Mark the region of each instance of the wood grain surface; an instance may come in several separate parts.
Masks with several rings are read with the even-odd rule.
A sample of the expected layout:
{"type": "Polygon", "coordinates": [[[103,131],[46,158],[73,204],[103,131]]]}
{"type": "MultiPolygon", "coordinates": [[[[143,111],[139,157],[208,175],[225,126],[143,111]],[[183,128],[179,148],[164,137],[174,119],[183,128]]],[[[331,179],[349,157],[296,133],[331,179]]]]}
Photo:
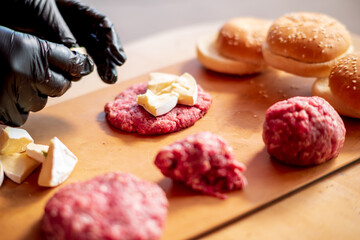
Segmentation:
{"type": "MultiPolygon", "coordinates": [[[[37,143],[47,144],[52,137],[56,136],[71,149],[80,160],[70,178],[61,186],[74,182],[85,180],[103,173],[114,171],[130,172],[143,179],[158,183],[165,191],[170,203],[169,212],[163,239],[178,239],[191,238],[249,213],[324,176],[357,160],[360,155],[360,121],[344,118],[347,131],[345,145],[337,158],[319,166],[302,168],[284,165],[270,158],[265,149],[261,136],[265,110],[272,104],[289,97],[301,95],[309,96],[314,79],[298,77],[271,69],[262,74],[244,77],[230,77],[204,70],[195,58],[157,71],[178,74],[189,72],[197,79],[199,84],[213,96],[213,103],[208,113],[193,126],[172,134],[157,136],[142,136],[122,132],[109,126],[105,119],[103,108],[105,103],[112,100],[121,91],[134,84],[149,80],[147,74],[136,78],[47,108],[36,114],[32,114],[24,127],[31,135],[37,143]],[[200,131],[210,131],[223,137],[233,147],[237,160],[246,164],[248,169],[245,174],[249,183],[243,190],[228,193],[228,199],[224,200],[202,195],[164,177],[153,163],[156,154],[160,148],[184,137],[200,131]]],[[[0,191],[0,228],[2,239],[37,239],[40,235],[40,221],[46,201],[60,188],[42,188],[36,185],[39,169],[20,186],[6,179],[0,191]]]]}

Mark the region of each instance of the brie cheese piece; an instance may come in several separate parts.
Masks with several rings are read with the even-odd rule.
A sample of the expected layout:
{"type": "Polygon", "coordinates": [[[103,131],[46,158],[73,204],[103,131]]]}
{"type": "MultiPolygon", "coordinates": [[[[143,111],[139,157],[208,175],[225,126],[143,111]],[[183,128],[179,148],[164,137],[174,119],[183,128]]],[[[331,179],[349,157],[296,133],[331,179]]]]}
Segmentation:
{"type": "Polygon", "coordinates": [[[70,48],[71,51],[75,51],[78,52],[82,54],[88,55],[88,54],[85,47],[74,47],[70,48]]]}
{"type": "Polygon", "coordinates": [[[49,146],[40,144],[30,143],[27,146],[26,150],[26,154],[33,159],[38,161],[42,163],[45,159],[48,152],[49,146]]]}
{"type": "Polygon", "coordinates": [[[8,154],[24,152],[26,150],[26,146],[33,141],[32,137],[29,134],[25,129],[9,127],[7,127],[1,132],[0,137],[0,154],[8,154]]]}
{"type": "Polygon", "coordinates": [[[78,160],[76,156],[55,136],[50,142],[48,152],[46,157],[44,161],[39,175],[38,184],[45,187],[52,187],[57,186],[65,181],[70,175],[72,171],[73,171],[78,160]]]}
{"type": "Polygon", "coordinates": [[[137,103],[145,108],[144,109],[154,116],[159,116],[164,114],[168,112],[178,104],[176,103],[192,106],[196,104],[198,92],[197,85],[196,81],[193,76],[188,73],[184,73],[184,74],[180,76],[172,74],[155,72],[150,74],[150,79],[147,86],[147,90],[145,94],[141,94],[137,96],[137,103]]]}
{"type": "Polygon", "coordinates": [[[172,85],[178,78],[178,76],[173,74],[163,73],[153,72],[155,73],[150,73],[150,79],[148,83],[147,89],[151,90],[154,94],[158,95],[166,93],[171,93],[172,89],[172,85]]]}
{"type": "Polygon", "coordinates": [[[0,160],[4,170],[5,175],[9,178],[16,183],[21,184],[40,164],[41,163],[37,161],[30,158],[25,154],[27,153],[13,153],[15,154],[2,155],[0,156],[0,160]]]}
{"type": "Polygon", "coordinates": [[[176,106],[178,99],[178,95],[175,93],[166,93],[159,95],[154,94],[151,90],[148,89],[145,94],[142,94],[137,96],[137,100],[138,104],[144,107],[144,109],[154,116],[159,116],[164,114],[168,112],[176,106]]]}
{"type": "Polygon", "coordinates": [[[193,76],[188,73],[185,73],[179,77],[178,78],[172,85],[173,86],[172,91],[177,93],[179,94],[178,103],[181,104],[185,105],[192,106],[196,104],[198,94],[197,83],[193,76]]]}

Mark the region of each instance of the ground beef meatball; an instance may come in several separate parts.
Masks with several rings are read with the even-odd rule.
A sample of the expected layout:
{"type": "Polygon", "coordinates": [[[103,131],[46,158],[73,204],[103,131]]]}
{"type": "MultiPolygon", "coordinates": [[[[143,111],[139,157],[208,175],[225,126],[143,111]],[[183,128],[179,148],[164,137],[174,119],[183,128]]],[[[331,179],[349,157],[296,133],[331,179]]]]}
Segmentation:
{"type": "Polygon", "coordinates": [[[266,112],[266,118],[263,127],[263,139],[269,154],[284,163],[295,165],[304,166],[320,164],[329,160],[337,156],[342,148],[344,143],[346,130],[343,121],[339,115],[328,102],[319,97],[294,97],[287,100],[278,102],[271,106],[266,112]]]}
{"type": "Polygon", "coordinates": [[[181,181],[195,190],[224,199],[226,197],[222,192],[228,191],[236,189],[240,189],[246,184],[246,180],[242,173],[245,169],[245,165],[236,160],[231,147],[220,137],[209,132],[200,132],[189,136],[170,145],[163,148],[157,155],[155,160],[155,164],[165,176],[169,177],[176,181],[181,181]]]}
{"type": "Polygon", "coordinates": [[[70,184],[62,188],[47,202],[42,222],[42,226],[45,239],[60,240],[82,239],[91,240],[105,239],[109,240],[122,239],[135,240],[147,239],[151,240],[161,238],[162,232],[167,214],[168,201],[162,189],[157,185],[153,183],[141,180],[133,175],[128,173],[109,173],[94,178],[85,182],[70,184]]]}
{"type": "Polygon", "coordinates": [[[145,93],[147,88],[147,83],[146,83],[137,84],[125,90],[118,95],[114,101],[111,101],[106,104],[104,109],[108,122],[113,126],[126,132],[136,132],[142,135],[155,135],[175,132],[193,125],[197,121],[204,116],[210,107],[212,100],[211,96],[207,93],[198,85],[198,96],[196,104],[193,106],[188,106],[179,104],[169,112],[161,116],[155,117],[150,114],[141,106],[136,101],[137,95],[145,93]]]}

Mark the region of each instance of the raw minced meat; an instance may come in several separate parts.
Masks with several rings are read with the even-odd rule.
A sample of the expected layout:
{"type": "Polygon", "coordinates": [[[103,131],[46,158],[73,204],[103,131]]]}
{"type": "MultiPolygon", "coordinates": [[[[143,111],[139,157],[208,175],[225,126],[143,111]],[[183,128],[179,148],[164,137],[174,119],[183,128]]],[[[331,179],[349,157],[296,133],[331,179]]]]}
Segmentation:
{"type": "Polygon", "coordinates": [[[175,132],[193,125],[198,120],[208,111],[212,102],[211,96],[207,93],[198,85],[198,96],[196,104],[193,106],[188,106],[179,104],[169,112],[161,116],[155,117],[150,114],[141,106],[136,101],[137,95],[145,93],[147,88],[147,83],[146,83],[137,84],[125,90],[118,95],[114,101],[108,102],[105,106],[106,117],[109,123],[116,128],[120,129],[127,132],[136,132],[143,135],[154,135],[175,132]]]}
{"type": "Polygon", "coordinates": [[[176,181],[181,181],[195,190],[221,198],[227,197],[222,192],[238,189],[241,189],[246,183],[246,179],[242,173],[246,168],[245,165],[236,160],[231,147],[227,144],[223,138],[209,132],[201,132],[187,137],[161,149],[157,155],[155,160],[155,164],[165,176],[169,177],[176,181]]]}
{"type": "Polygon", "coordinates": [[[343,121],[339,115],[328,102],[319,97],[294,97],[286,100],[278,102],[271,106],[267,111],[265,121],[263,127],[263,139],[269,154],[275,158],[285,163],[303,166],[320,164],[337,156],[342,148],[344,143],[346,130],[343,121]]]}
{"type": "Polygon", "coordinates": [[[126,239],[131,240],[152,239],[160,239],[167,215],[168,202],[164,192],[159,186],[153,183],[142,180],[129,173],[108,173],[94,178],[85,182],[73,183],[62,188],[47,202],[42,222],[42,226],[45,238],[55,240],[65,240],[77,239],[96,240],[100,239],[115,240],[126,239]]]}

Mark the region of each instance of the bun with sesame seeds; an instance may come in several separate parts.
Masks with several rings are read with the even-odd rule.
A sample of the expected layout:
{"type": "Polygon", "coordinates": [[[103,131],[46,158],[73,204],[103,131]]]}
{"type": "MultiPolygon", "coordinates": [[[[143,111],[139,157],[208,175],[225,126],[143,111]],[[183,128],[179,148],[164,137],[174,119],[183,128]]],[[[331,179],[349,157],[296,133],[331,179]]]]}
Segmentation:
{"type": "Polygon", "coordinates": [[[352,52],[351,36],[346,27],[335,19],[324,14],[305,12],[298,12],[285,15],[275,20],[269,29],[267,36],[262,48],[264,59],[270,66],[296,75],[307,77],[327,77],[330,72],[331,66],[336,58],[338,58],[347,53],[352,52]]]}
{"type": "Polygon", "coordinates": [[[325,78],[318,78],[314,83],[312,89],[312,94],[318,96],[322,97],[328,101],[337,111],[341,115],[356,118],[360,118],[360,51],[359,52],[347,54],[340,58],[336,60],[335,64],[332,66],[331,71],[329,76],[325,78]]]}
{"type": "Polygon", "coordinates": [[[258,73],[263,71],[268,67],[262,56],[262,45],[265,40],[266,34],[271,22],[263,19],[245,17],[243,18],[234,18],[229,20],[222,26],[218,33],[211,36],[207,36],[201,39],[197,43],[197,57],[200,63],[205,67],[211,70],[222,73],[241,75],[258,73]]]}

